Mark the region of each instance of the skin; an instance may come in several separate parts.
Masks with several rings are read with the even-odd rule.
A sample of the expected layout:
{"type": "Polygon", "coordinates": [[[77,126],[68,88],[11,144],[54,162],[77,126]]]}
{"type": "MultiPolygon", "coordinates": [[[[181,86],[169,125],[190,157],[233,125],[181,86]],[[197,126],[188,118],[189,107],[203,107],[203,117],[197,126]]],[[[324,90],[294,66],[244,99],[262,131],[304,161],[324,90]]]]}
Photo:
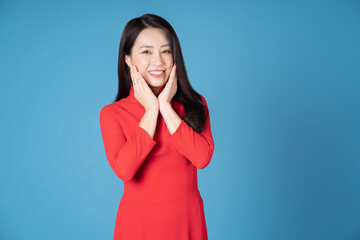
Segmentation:
{"type": "Polygon", "coordinates": [[[130,68],[130,72],[133,85],[135,98],[141,103],[145,110],[145,112],[139,124],[153,139],[155,132],[159,112],[163,117],[170,134],[173,134],[179,126],[182,120],[172,107],[170,102],[177,90],[177,84],[176,67],[174,64],[170,46],[164,31],[157,28],[145,28],[138,36],[131,50],[131,55],[125,55],[125,61],[130,68]],[[164,76],[160,78],[151,77],[149,70],[165,70],[164,76]],[[165,85],[165,86],[159,95],[159,90],[165,85]]]}

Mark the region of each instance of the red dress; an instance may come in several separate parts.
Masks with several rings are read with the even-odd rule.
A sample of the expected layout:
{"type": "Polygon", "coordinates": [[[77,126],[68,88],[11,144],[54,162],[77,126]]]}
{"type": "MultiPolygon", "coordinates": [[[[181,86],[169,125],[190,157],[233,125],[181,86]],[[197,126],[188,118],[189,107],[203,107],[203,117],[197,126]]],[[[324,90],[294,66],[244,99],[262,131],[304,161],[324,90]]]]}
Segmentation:
{"type": "MultiPolygon", "coordinates": [[[[208,240],[203,201],[197,183],[197,169],[205,168],[209,163],[214,151],[214,144],[210,127],[210,118],[207,118],[205,126],[201,134],[194,131],[184,120],[184,109],[183,105],[173,100],[169,103],[182,119],[181,123],[175,132],[171,135],[160,112],[159,114],[154,139],[139,125],[145,110],[135,97],[132,85],[129,96],[118,101],[107,105],[102,108],[100,114],[100,126],[107,159],[112,169],[119,178],[124,181],[124,192],[119,205],[115,223],[114,240],[208,240]]],[[[202,100],[206,104],[205,98],[201,95],[202,100]]]]}

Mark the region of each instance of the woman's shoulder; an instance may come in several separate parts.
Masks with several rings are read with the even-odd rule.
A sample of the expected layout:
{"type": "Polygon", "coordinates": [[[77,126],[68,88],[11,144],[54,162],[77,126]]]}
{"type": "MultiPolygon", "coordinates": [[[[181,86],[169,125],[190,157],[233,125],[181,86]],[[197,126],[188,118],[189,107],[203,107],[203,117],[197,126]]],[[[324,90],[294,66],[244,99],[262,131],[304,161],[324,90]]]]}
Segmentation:
{"type": "Polygon", "coordinates": [[[201,94],[199,93],[200,96],[203,102],[206,103],[206,101],[205,97],[201,94]]]}
{"type": "Polygon", "coordinates": [[[100,113],[105,112],[111,112],[117,114],[119,114],[120,113],[122,109],[124,109],[125,106],[122,104],[118,102],[113,102],[115,103],[112,103],[105,105],[101,108],[100,113]]]}
{"type": "Polygon", "coordinates": [[[207,102],[206,99],[202,94],[198,93],[204,105],[207,106],[207,102]]]}
{"type": "Polygon", "coordinates": [[[116,112],[120,109],[127,109],[132,108],[135,106],[133,105],[138,105],[138,102],[134,101],[134,99],[127,97],[103,106],[102,109],[108,109],[113,111],[116,112]]]}
{"type": "Polygon", "coordinates": [[[105,105],[101,108],[100,113],[101,114],[105,112],[110,113],[117,113],[119,109],[120,106],[121,108],[122,103],[119,102],[122,100],[108,104],[105,105]]]}
{"type": "Polygon", "coordinates": [[[107,115],[114,115],[116,112],[114,107],[114,103],[109,104],[105,105],[100,109],[100,114],[99,112],[100,118],[107,115]]]}
{"type": "Polygon", "coordinates": [[[103,106],[100,111],[100,115],[112,117],[116,117],[116,118],[125,120],[126,119],[136,119],[141,118],[145,110],[141,104],[139,102],[127,101],[129,99],[125,98],[124,98],[120,100],[103,106]]]}
{"type": "Polygon", "coordinates": [[[101,111],[111,111],[115,108],[114,107],[115,104],[114,103],[110,103],[110,104],[103,105],[103,108],[102,106],[101,111]]]}

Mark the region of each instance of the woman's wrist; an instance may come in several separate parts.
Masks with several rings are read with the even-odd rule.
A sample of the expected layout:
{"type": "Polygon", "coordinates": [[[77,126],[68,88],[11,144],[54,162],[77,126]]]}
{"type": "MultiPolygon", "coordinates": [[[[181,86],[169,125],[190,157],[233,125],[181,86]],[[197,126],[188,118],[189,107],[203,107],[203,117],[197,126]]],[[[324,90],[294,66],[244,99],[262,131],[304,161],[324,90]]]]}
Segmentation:
{"type": "Polygon", "coordinates": [[[168,102],[160,102],[160,104],[159,108],[160,112],[166,111],[167,109],[172,108],[171,104],[168,102]]]}
{"type": "Polygon", "coordinates": [[[150,106],[146,108],[145,109],[146,112],[158,112],[159,110],[159,106],[157,105],[153,105],[151,106],[150,106]]]}

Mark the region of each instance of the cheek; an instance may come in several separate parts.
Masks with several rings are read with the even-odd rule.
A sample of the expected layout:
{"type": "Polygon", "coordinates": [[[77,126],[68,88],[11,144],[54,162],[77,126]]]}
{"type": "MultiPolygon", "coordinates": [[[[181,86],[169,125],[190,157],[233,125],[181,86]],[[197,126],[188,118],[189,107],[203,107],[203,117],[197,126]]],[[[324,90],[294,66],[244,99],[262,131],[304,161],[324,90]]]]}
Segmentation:
{"type": "Polygon", "coordinates": [[[148,64],[148,60],[146,58],[140,56],[134,57],[133,62],[133,64],[137,66],[140,72],[140,68],[142,68],[142,69],[146,67],[147,67],[148,64]]]}
{"type": "Polygon", "coordinates": [[[171,72],[172,68],[174,63],[172,58],[170,58],[166,60],[166,65],[167,69],[171,72]]]}
{"type": "Polygon", "coordinates": [[[172,56],[169,56],[167,60],[166,58],[167,63],[171,66],[173,65],[174,61],[172,56]]]}
{"type": "Polygon", "coordinates": [[[138,70],[142,75],[144,78],[147,72],[147,68],[148,69],[147,65],[143,63],[136,63],[138,64],[134,64],[137,66],[138,70]]]}

